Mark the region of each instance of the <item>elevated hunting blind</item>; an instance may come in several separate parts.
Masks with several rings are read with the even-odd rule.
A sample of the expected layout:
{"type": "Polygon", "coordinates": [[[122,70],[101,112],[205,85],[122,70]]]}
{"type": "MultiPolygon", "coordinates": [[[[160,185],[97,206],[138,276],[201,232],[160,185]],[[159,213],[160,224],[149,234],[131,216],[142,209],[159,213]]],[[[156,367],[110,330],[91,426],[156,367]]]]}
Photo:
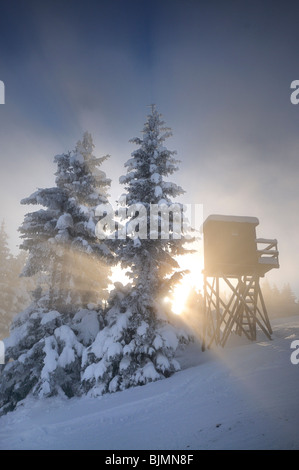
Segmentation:
{"type": "Polygon", "coordinates": [[[279,268],[277,245],[277,240],[273,239],[256,238],[256,227],[259,223],[258,219],[254,217],[219,215],[210,215],[203,224],[204,244],[204,303],[205,307],[204,318],[203,349],[214,342],[224,346],[231,332],[239,334],[244,334],[251,340],[256,340],[256,327],[259,326],[270,340],[272,331],[259,282],[260,277],[273,268],[279,268]],[[219,284],[221,278],[229,290],[229,299],[220,291],[219,284]]]}

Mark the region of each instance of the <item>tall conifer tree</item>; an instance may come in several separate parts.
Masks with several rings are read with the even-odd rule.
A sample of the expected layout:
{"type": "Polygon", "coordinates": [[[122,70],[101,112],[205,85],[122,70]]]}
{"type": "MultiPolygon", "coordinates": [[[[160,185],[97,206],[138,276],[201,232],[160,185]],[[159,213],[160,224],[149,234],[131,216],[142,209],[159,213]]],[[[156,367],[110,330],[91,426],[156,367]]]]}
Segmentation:
{"type": "Polygon", "coordinates": [[[56,187],[38,190],[28,198],[22,200],[22,204],[32,204],[41,205],[46,208],[26,215],[24,222],[20,229],[21,235],[24,240],[21,247],[29,252],[28,262],[23,274],[28,276],[44,271],[48,276],[48,282],[49,290],[43,298],[44,302],[48,307],[66,311],[75,311],[92,303],[96,304],[100,302],[108,283],[108,269],[106,264],[107,258],[113,259],[105,243],[99,243],[95,234],[95,210],[98,205],[107,202],[107,189],[110,185],[110,181],[99,167],[107,157],[98,158],[93,155],[94,147],[91,136],[87,131],[72,153],[57,155],[54,159],[57,165],[56,180],[56,187]]]}
{"type": "Polygon", "coordinates": [[[84,348],[91,344],[102,325],[102,310],[100,306],[101,295],[108,282],[108,267],[101,261],[114,258],[104,242],[99,243],[95,234],[95,209],[97,205],[107,201],[106,190],[110,182],[99,168],[105,158],[96,158],[93,154],[93,145],[91,135],[86,132],[78,143],[74,152],[54,157],[57,164],[56,186],[48,189],[39,189],[22,203],[41,205],[45,208],[26,214],[24,222],[20,229],[23,240],[22,247],[29,252],[28,261],[23,274],[28,276],[39,274],[42,281],[39,289],[35,290],[35,302],[14,319],[10,335],[5,341],[5,356],[6,362],[0,375],[0,411],[5,412],[14,408],[19,401],[30,395],[42,397],[63,394],[69,397],[80,394],[81,359],[84,348]],[[47,289],[41,290],[45,283],[47,289]]]}
{"type": "Polygon", "coordinates": [[[124,389],[130,386],[141,384],[168,376],[180,367],[173,355],[182,337],[186,340],[186,335],[170,324],[169,319],[164,315],[161,294],[165,295],[165,288],[170,289],[172,284],[178,281],[178,264],[174,257],[186,253],[185,244],[187,240],[182,230],[182,207],[179,203],[175,208],[172,199],[184,193],[183,188],[165,179],[178,170],[178,161],[174,156],[176,152],[167,149],[163,142],[172,135],[170,129],[165,127],[161,116],[152,105],[152,110],[144,126],[142,138],[135,138],[131,141],[139,146],[125,165],[128,173],[119,180],[125,186],[129,217],[125,224],[127,236],[118,240],[117,255],[122,267],[131,269],[128,274],[132,281],[131,287],[123,288],[119,286],[112,293],[108,304],[110,308],[106,316],[106,328],[101,331],[83,358],[84,367],[83,382],[87,389],[92,389],[92,393],[102,393],[124,389]],[[169,224],[167,216],[165,226],[165,216],[171,208],[175,210],[169,224]],[[164,212],[164,218],[157,206],[164,212]]]}

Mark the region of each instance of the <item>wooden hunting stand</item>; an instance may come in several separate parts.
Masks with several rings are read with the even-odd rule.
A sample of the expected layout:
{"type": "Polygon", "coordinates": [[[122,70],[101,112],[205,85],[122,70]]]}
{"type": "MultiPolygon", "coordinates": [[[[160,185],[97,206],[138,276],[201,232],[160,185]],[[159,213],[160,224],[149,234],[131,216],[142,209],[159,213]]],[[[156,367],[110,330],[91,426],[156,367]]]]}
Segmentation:
{"type": "Polygon", "coordinates": [[[272,268],[279,268],[277,245],[277,240],[256,238],[256,226],[260,223],[256,217],[229,216],[221,215],[210,215],[203,224],[205,265],[204,270],[204,308],[203,331],[203,350],[214,342],[224,347],[232,331],[241,336],[243,334],[250,340],[255,341],[257,325],[270,340],[272,331],[261,289],[259,280],[272,268]],[[228,294],[224,295],[220,287],[220,280],[228,289],[228,294]]]}

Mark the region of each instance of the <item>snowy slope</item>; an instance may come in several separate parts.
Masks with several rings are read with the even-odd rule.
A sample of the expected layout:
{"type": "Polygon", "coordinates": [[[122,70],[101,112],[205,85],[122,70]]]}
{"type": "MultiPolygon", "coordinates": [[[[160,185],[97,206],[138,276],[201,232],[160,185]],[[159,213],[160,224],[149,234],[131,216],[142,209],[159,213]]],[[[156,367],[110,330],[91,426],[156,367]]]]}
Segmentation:
{"type": "Polygon", "coordinates": [[[88,398],[65,400],[59,398],[28,402],[0,419],[0,449],[74,449],[137,450],[141,449],[156,450],[231,449],[299,449],[299,365],[293,365],[290,360],[292,340],[299,339],[299,317],[286,318],[273,321],[274,332],[272,342],[260,336],[257,343],[248,343],[243,340],[229,344],[226,348],[202,353],[195,343],[179,354],[184,369],[168,379],[94,399],[88,398]]]}

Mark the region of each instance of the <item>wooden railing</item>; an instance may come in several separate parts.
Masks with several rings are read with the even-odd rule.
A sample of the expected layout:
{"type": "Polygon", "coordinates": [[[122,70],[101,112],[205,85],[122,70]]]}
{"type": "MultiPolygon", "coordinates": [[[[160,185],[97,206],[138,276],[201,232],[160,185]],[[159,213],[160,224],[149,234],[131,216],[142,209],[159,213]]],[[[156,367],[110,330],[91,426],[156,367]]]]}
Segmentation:
{"type": "Polygon", "coordinates": [[[277,249],[277,240],[275,239],[271,239],[257,238],[256,241],[258,249],[257,248],[258,258],[258,263],[263,264],[270,264],[274,266],[272,267],[279,267],[279,263],[278,258],[279,253],[277,249]],[[260,249],[259,245],[264,245],[264,247],[260,249]]]}

